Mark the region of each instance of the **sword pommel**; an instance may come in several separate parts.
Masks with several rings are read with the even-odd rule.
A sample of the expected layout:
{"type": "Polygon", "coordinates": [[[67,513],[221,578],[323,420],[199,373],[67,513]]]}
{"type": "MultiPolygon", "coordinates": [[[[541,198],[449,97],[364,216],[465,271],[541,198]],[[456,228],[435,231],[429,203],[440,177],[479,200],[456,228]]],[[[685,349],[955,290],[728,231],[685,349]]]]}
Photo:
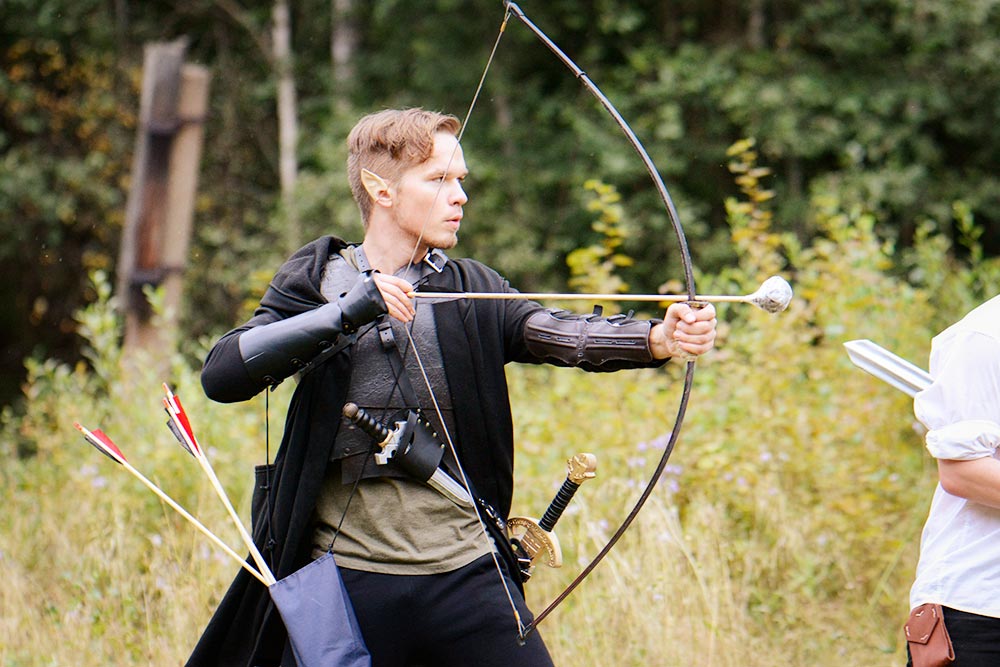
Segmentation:
{"type": "Polygon", "coordinates": [[[578,485],[584,481],[589,479],[593,479],[596,475],[597,458],[593,453],[580,453],[568,460],[568,479],[578,485]]]}

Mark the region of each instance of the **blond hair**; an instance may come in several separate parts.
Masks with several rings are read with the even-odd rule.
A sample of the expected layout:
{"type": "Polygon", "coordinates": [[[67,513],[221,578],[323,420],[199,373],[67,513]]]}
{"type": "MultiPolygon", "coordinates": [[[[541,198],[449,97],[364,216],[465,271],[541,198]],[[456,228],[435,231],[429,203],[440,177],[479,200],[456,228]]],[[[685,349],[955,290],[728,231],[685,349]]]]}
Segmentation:
{"type": "Polygon", "coordinates": [[[378,175],[391,185],[396,184],[404,171],[427,160],[433,154],[435,133],[445,132],[457,137],[462,123],[454,116],[416,108],[400,110],[385,110],[368,115],[359,120],[349,134],[347,141],[348,147],[347,171],[352,194],[361,212],[363,223],[367,227],[372,208],[372,201],[361,180],[361,171],[366,169],[378,175]]]}

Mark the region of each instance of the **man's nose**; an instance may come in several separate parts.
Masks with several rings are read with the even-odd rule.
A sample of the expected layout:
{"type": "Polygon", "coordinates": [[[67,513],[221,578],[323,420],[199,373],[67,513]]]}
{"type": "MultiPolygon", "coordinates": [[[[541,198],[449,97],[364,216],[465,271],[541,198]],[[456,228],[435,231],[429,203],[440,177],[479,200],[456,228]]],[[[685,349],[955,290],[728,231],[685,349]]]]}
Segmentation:
{"type": "Polygon", "coordinates": [[[461,185],[462,184],[457,184],[453,190],[451,198],[451,203],[458,205],[463,205],[468,202],[468,196],[461,185]]]}

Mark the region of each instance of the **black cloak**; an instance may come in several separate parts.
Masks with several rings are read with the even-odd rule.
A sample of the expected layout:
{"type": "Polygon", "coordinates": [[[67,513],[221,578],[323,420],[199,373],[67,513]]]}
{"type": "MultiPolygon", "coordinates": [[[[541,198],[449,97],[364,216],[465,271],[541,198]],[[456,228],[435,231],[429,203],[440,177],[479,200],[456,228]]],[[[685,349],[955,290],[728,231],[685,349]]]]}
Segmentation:
{"type": "MultiPolygon", "coordinates": [[[[454,409],[457,453],[476,492],[505,519],[510,511],[513,482],[513,428],[504,365],[512,361],[533,363],[552,362],[530,355],[522,335],[524,321],[543,306],[524,300],[457,300],[433,305],[435,320],[454,409]]],[[[279,581],[310,562],[314,510],[334,442],[351,372],[350,347],[303,374],[289,406],[282,442],[275,459],[267,503],[255,503],[254,538],[279,581]]],[[[322,237],[299,250],[278,270],[252,319],[222,337],[208,354],[201,379],[208,397],[223,402],[245,401],[266,388],[248,376],[238,349],[238,337],[244,330],[304,312],[327,303],[319,288],[324,267],[331,257],[347,245],[335,237],[322,237]]],[[[241,568],[186,664],[190,667],[278,667],[288,636],[266,588],[241,568]]],[[[502,292],[513,291],[508,282],[492,269],[472,259],[450,259],[440,274],[433,275],[421,290],[502,292]]],[[[597,371],[654,364],[607,364],[583,369],[597,371]]],[[[497,545],[507,548],[504,558],[512,559],[507,540],[498,538],[497,545]]]]}

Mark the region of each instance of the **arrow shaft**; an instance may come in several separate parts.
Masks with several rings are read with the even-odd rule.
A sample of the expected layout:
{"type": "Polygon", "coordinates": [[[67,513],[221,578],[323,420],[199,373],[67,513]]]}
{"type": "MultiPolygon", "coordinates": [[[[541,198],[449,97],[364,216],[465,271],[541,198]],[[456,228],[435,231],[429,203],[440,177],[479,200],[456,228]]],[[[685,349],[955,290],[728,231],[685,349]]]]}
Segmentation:
{"type": "Polygon", "coordinates": [[[225,507],[258,568],[266,581],[264,585],[274,584],[276,580],[273,574],[233,506],[207,458],[200,451],[195,456],[209,478],[211,484],[225,507]]]}
{"type": "MultiPolygon", "coordinates": [[[[500,293],[478,292],[441,293],[423,292],[409,292],[408,296],[416,299],[445,301],[463,299],[524,300],[576,300],[599,301],[677,302],[690,300],[689,295],[671,294],[619,294],[609,293],[605,294],[597,293],[540,293],[508,292],[500,293]]],[[[720,295],[696,295],[693,300],[713,302],[744,302],[749,300],[750,296],[720,295]]]]}
{"type": "Polygon", "coordinates": [[[189,420],[178,399],[165,382],[163,386],[166,393],[164,401],[169,417],[176,423],[175,436],[179,435],[183,441],[188,452],[192,454],[208,477],[213,488],[225,507],[258,569],[265,580],[265,585],[274,584],[276,580],[269,567],[237,513],[210,463],[195,437],[189,420]]]}
{"type": "Polygon", "coordinates": [[[121,465],[155,494],[195,527],[236,561],[248,572],[266,586],[270,585],[268,581],[255,569],[192,515],[134,467],[126,461],[122,461],[121,465]]]}

